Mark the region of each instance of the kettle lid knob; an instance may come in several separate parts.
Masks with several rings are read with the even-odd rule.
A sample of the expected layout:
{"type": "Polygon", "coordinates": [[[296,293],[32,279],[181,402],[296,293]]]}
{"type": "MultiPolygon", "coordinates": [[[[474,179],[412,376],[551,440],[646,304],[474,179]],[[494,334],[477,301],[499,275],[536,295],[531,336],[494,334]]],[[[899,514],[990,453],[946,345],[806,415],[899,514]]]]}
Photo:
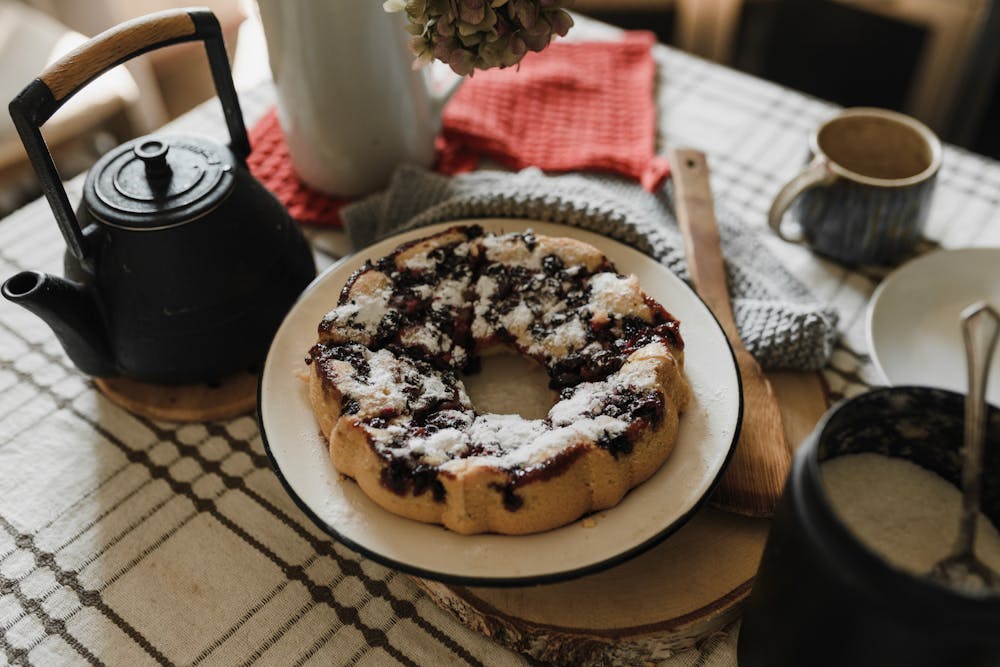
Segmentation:
{"type": "Polygon", "coordinates": [[[166,158],[169,148],[168,144],[155,138],[135,144],[133,148],[133,154],[144,162],[146,176],[150,179],[160,179],[171,176],[172,171],[166,158]]]}

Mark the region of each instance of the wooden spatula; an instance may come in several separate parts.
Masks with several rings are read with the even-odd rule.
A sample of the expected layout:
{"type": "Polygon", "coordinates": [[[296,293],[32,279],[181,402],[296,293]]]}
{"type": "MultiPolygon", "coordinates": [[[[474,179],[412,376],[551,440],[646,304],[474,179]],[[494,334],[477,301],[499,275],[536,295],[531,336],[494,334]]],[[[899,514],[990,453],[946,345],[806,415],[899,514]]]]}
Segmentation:
{"type": "Polygon", "coordinates": [[[708,166],[704,153],[691,149],[677,148],[670,152],[671,173],[675,188],[677,217],[684,240],[687,259],[694,288],[715,315],[733,348],[741,376],[744,402],[742,427],[737,447],[712,499],[719,508],[744,515],[762,517],[772,515],[790,469],[791,453],[778,403],[771,386],[759,365],[742,343],[733,316],[710,187],[708,166]]]}

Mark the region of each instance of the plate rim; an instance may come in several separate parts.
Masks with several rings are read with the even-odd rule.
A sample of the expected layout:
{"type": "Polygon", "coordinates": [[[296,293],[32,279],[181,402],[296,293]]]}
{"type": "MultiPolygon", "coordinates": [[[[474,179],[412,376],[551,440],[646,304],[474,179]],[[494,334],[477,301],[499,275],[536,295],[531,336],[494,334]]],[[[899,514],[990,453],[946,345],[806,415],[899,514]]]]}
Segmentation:
{"type": "MultiPolygon", "coordinates": [[[[944,255],[953,256],[959,254],[1000,253],[1000,246],[967,246],[958,248],[940,248],[913,258],[899,266],[886,275],[876,287],[871,296],[866,307],[865,320],[865,339],[873,366],[883,385],[888,386],[902,386],[897,382],[893,382],[886,371],[877,351],[874,332],[874,323],[876,311],[884,296],[885,292],[899,282],[901,272],[914,270],[913,266],[925,263],[944,255]]],[[[943,387],[932,385],[915,385],[942,389],[943,387]]],[[[913,385],[913,381],[907,381],[907,385],[913,385]]]]}
{"type": "MultiPolygon", "coordinates": [[[[744,402],[742,378],[733,348],[715,314],[694,288],[682,280],[680,281],[703,306],[720,332],[729,352],[737,387],[737,408],[733,434],[721,466],[698,500],[672,522],[640,543],[606,558],[577,568],[544,574],[500,577],[461,575],[431,570],[395,559],[363,545],[346,536],[319,516],[291,485],[275,457],[268,437],[263,414],[263,398],[264,372],[273,351],[270,345],[258,381],[256,415],[262,444],[273,471],[288,495],[304,514],[322,531],[351,550],[382,565],[409,575],[453,585],[477,587],[517,587],[564,582],[602,571],[623,563],[661,543],[689,522],[696,513],[707,504],[732,460],[742,428],[744,411],[744,402]]],[[[445,228],[449,225],[472,224],[489,220],[498,220],[529,224],[545,224],[563,226],[570,230],[582,231],[597,235],[639,253],[655,262],[665,270],[670,271],[648,254],[619,240],[595,231],[555,222],[498,216],[486,218],[466,218],[435,223],[397,232],[339,258],[314,278],[303,290],[290,308],[289,313],[306,294],[315,288],[325,277],[376,243],[381,243],[415,231],[445,228]]]]}

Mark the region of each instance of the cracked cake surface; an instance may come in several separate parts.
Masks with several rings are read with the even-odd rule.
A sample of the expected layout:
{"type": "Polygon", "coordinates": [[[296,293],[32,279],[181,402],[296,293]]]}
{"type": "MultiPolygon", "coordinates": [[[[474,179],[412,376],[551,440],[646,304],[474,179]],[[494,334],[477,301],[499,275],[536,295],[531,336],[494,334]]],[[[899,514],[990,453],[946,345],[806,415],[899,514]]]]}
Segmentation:
{"type": "Polygon", "coordinates": [[[441,524],[459,533],[531,533],[561,526],[589,512],[615,506],[629,489],[651,476],[671,453],[689,393],[683,374],[683,342],[678,321],[641,290],[634,276],[621,275],[598,249],[574,239],[522,233],[495,235],[469,224],[404,244],[382,259],[367,262],[347,280],[336,306],[319,322],[317,342],[308,353],[310,400],[336,469],[355,480],[370,498],[389,511],[417,520],[441,524]],[[480,356],[504,348],[531,358],[544,368],[559,397],[544,419],[476,412],[462,382],[461,375],[478,371],[480,356]]]}

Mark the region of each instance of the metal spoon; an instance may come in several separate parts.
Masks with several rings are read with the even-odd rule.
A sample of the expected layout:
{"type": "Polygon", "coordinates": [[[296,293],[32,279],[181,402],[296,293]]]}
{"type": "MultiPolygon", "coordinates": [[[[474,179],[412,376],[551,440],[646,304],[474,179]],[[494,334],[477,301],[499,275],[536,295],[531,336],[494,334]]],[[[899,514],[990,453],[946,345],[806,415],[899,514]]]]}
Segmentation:
{"type": "Polygon", "coordinates": [[[991,358],[1000,332],[1000,313],[986,302],[977,302],[967,307],[962,313],[962,327],[968,373],[968,391],[965,402],[964,455],[962,474],[963,503],[958,535],[951,554],[936,564],[928,576],[932,580],[970,594],[984,595],[1000,592],[1000,576],[975,556],[974,546],[977,518],[979,513],[985,431],[986,410],[985,395],[991,358]]]}

